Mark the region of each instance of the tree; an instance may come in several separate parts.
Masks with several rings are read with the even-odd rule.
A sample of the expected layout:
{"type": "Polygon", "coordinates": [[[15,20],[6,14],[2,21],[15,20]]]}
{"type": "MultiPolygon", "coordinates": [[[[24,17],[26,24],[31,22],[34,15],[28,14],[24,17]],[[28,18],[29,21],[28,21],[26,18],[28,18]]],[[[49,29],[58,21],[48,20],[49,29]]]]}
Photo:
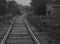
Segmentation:
{"type": "Polygon", "coordinates": [[[31,4],[34,10],[35,14],[42,15],[46,15],[46,1],[48,0],[30,0],[32,1],[31,4]]]}
{"type": "Polygon", "coordinates": [[[7,3],[8,13],[18,14],[20,11],[19,11],[17,2],[13,1],[11,1],[7,3]]]}
{"type": "Polygon", "coordinates": [[[4,15],[6,11],[6,5],[5,7],[6,1],[7,0],[0,0],[0,15],[4,15]]]}

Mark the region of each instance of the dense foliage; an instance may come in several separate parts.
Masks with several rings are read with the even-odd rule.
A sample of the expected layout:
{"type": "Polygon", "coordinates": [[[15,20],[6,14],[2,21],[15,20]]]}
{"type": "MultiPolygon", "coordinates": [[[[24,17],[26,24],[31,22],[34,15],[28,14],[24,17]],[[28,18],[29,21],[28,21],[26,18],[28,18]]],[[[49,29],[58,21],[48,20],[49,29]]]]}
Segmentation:
{"type": "Polygon", "coordinates": [[[19,10],[17,2],[13,1],[6,2],[8,1],[5,0],[0,0],[0,22],[2,22],[7,21],[15,16],[20,14],[20,10],[19,10]]]}
{"type": "MultiPolygon", "coordinates": [[[[57,13],[55,17],[55,14],[54,14],[54,16],[51,17],[50,15],[49,17],[47,15],[44,14],[46,13],[46,4],[50,3],[49,4],[58,4],[59,5],[60,4],[60,1],[59,0],[55,0],[55,3],[54,0],[32,0],[31,4],[34,10],[34,13],[36,13],[37,15],[34,15],[34,14],[30,14],[27,16],[28,21],[39,31],[43,33],[45,33],[45,36],[47,34],[51,39],[48,40],[49,43],[48,44],[50,44],[51,43],[51,44],[55,44],[53,42],[55,42],[56,44],[60,44],[60,16],[58,14],[60,13],[57,13]],[[37,16],[37,15],[41,15],[41,16],[37,16]],[[42,15],[44,15],[43,17],[42,15]],[[56,17],[56,16],[58,16],[56,17]],[[58,19],[59,19],[59,20],[58,19]],[[51,43],[52,42],[52,43],[51,43]]],[[[60,10],[59,10],[60,8],[57,9],[54,11],[59,12],[60,10]],[[58,10],[59,10],[59,11],[58,10]]],[[[57,7],[57,6],[56,6],[57,7]]],[[[54,13],[55,13],[55,12],[54,13]]]]}
{"type": "Polygon", "coordinates": [[[6,3],[6,0],[0,0],[0,15],[1,15],[5,14],[6,10],[6,5],[5,7],[6,3]]]}
{"type": "Polygon", "coordinates": [[[20,12],[19,8],[18,10],[18,5],[15,1],[11,1],[7,3],[7,7],[8,13],[17,14],[21,13],[20,12]]]}
{"type": "Polygon", "coordinates": [[[46,13],[46,1],[48,0],[30,0],[32,1],[31,4],[34,10],[35,14],[41,15],[45,15],[46,13]]]}

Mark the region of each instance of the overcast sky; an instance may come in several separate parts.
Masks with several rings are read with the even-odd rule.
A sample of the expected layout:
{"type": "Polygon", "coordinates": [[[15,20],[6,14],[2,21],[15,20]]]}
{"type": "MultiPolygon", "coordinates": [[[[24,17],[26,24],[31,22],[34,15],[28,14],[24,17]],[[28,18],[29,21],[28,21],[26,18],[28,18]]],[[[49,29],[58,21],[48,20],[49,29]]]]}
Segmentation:
{"type": "Polygon", "coordinates": [[[29,3],[32,1],[30,0],[14,0],[17,1],[19,4],[31,6],[30,5],[29,3]]]}

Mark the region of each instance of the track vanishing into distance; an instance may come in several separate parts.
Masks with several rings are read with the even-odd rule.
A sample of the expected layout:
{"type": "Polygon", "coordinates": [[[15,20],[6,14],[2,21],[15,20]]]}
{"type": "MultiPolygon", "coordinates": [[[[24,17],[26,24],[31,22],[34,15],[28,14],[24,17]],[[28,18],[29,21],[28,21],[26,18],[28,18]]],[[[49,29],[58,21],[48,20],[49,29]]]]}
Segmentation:
{"type": "Polygon", "coordinates": [[[17,17],[16,17],[14,21],[10,27],[9,28],[2,40],[0,44],[40,44],[38,40],[34,34],[30,27],[27,23],[25,19],[24,21],[24,18],[21,16],[17,17]]]}

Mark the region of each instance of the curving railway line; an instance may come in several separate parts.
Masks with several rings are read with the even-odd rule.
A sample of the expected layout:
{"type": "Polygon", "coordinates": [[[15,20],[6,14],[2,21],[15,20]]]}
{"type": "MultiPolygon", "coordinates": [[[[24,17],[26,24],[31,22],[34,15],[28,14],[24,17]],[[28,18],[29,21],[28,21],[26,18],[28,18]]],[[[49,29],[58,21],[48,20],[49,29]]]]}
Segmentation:
{"type": "Polygon", "coordinates": [[[10,25],[9,29],[7,31],[0,44],[40,44],[37,38],[36,37],[36,36],[31,29],[31,28],[27,23],[25,19],[21,16],[17,17],[16,17],[12,24],[13,25],[10,25]]]}

